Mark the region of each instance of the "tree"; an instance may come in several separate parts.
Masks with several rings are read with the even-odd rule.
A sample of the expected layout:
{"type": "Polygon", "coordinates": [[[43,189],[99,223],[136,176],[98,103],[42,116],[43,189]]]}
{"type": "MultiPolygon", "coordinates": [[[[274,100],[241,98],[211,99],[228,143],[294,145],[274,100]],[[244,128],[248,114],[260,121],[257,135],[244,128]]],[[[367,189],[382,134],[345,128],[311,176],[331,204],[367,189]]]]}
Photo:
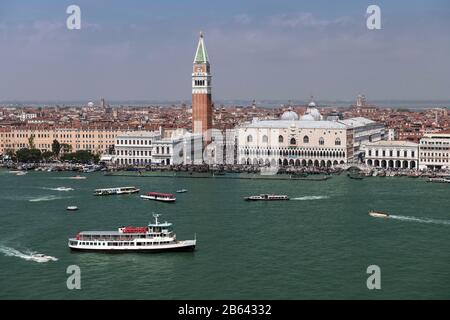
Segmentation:
{"type": "Polygon", "coordinates": [[[43,160],[48,161],[55,155],[54,152],[50,151],[46,151],[42,153],[42,159],[45,159],[43,160]]]}
{"type": "Polygon", "coordinates": [[[17,161],[20,162],[25,163],[34,162],[38,162],[42,160],[42,154],[40,150],[36,149],[22,148],[16,152],[17,161]]]}
{"type": "Polygon", "coordinates": [[[54,139],[52,145],[52,151],[54,155],[54,156],[59,157],[60,152],[61,148],[61,145],[58,140],[54,139]]]}
{"type": "Polygon", "coordinates": [[[73,162],[86,164],[92,162],[98,162],[99,156],[94,155],[88,150],[79,150],[73,153],[65,153],[65,154],[61,156],[61,160],[66,161],[71,161],[73,162]]]}
{"type": "Polygon", "coordinates": [[[34,135],[30,135],[30,137],[28,139],[29,149],[35,149],[34,139],[34,135]]]}
{"type": "Polygon", "coordinates": [[[6,153],[6,156],[10,159],[8,160],[16,161],[17,159],[16,154],[13,149],[7,149],[5,153],[6,153]]]}

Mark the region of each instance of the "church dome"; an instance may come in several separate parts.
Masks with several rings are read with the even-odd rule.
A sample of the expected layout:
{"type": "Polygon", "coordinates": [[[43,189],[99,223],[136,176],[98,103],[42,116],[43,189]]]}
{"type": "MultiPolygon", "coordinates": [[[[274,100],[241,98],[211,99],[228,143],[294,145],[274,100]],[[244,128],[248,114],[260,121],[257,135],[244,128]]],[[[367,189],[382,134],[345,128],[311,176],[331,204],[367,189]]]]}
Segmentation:
{"type": "Polygon", "coordinates": [[[313,108],[317,107],[316,106],[315,102],[313,101],[311,101],[308,105],[308,107],[313,108]]]}
{"type": "Polygon", "coordinates": [[[314,119],[315,120],[317,121],[322,119],[322,115],[320,113],[318,109],[314,108],[309,108],[309,112],[308,112],[314,119]]]}
{"type": "Polygon", "coordinates": [[[298,120],[299,118],[298,114],[296,112],[292,111],[292,108],[290,108],[282,114],[280,119],[283,120],[298,120]]]}

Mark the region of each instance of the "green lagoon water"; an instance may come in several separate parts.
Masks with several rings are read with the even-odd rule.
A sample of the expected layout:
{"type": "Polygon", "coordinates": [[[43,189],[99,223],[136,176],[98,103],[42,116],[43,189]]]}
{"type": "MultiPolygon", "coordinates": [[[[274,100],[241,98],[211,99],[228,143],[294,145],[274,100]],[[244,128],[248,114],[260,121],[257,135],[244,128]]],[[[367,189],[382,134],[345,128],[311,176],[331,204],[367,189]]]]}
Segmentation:
{"type": "Polygon", "coordinates": [[[337,176],[323,182],[305,181],[176,178],[103,176],[99,173],[87,174],[87,180],[72,180],[65,178],[75,174],[67,172],[55,173],[31,172],[24,176],[16,176],[2,169],[0,176],[0,299],[305,299],[405,299],[450,298],[450,184],[426,183],[423,179],[403,178],[370,178],[359,181],[337,176]],[[67,238],[83,230],[114,230],[121,225],[145,225],[152,219],[151,212],[161,213],[162,219],[173,222],[178,239],[190,239],[197,235],[197,251],[184,253],[130,254],[72,253],[67,246],[67,238]],[[145,191],[173,192],[184,187],[190,192],[178,195],[175,205],[141,200],[138,195],[99,197],[91,195],[94,188],[134,185],[145,191]],[[290,201],[249,203],[242,200],[243,196],[265,192],[284,193],[295,199],[290,201]],[[77,264],[81,269],[81,290],[68,290],[66,286],[66,267],[77,264]],[[381,290],[368,290],[366,286],[368,265],[378,265],[381,269],[381,290]],[[30,251],[53,256],[59,260],[40,263],[28,259],[30,251]],[[371,218],[367,212],[372,209],[387,211],[397,217],[390,219],[371,218]],[[77,205],[81,210],[72,213],[65,210],[67,205],[77,205]],[[75,189],[67,192],[50,190],[62,186],[75,189]]]}

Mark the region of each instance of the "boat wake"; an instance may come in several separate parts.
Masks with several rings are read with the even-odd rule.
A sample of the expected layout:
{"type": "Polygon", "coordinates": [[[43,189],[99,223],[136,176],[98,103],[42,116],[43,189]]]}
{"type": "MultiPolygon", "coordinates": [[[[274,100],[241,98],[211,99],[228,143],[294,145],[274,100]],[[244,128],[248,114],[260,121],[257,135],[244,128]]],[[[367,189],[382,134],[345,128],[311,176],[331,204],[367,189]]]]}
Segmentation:
{"type": "Polygon", "coordinates": [[[72,191],[75,189],[68,187],[64,187],[48,188],[45,187],[41,189],[47,190],[58,191],[63,192],[72,191]]]}
{"type": "Polygon", "coordinates": [[[327,199],[330,197],[328,196],[302,196],[304,197],[291,198],[291,200],[303,201],[314,200],[327,199]]]}
{"type": "Polygon", "coordinates": [[[408,221],[412,222],[425,223],[437,224],[444,225],[450,225],[450,220],[443,220],[428,218],[421,218],[409,216],[405,216],[389,215],[389,218],[404,221],[408,221]]]}
{"type": "Polygon", "coordinates": [[[52,261],[56,261],[59,260],[55,257],[51,256],[49,256],[35,252],[30,251],[24,252],[19,251],[13,248],[8,247],[4,246],[0,246],[0,252],[1,252],[6,256],[16,257],[29,261],[33,261],[41,263],[52,261]]]}
{"type": "Polygon", "coordinates": [[[35,202],[48,201],[59,200],[73,198],[71,197],[62,197],[51,195],[49,196],[45,196],[34,198],[27,200],[30,202],[35,202]]]}

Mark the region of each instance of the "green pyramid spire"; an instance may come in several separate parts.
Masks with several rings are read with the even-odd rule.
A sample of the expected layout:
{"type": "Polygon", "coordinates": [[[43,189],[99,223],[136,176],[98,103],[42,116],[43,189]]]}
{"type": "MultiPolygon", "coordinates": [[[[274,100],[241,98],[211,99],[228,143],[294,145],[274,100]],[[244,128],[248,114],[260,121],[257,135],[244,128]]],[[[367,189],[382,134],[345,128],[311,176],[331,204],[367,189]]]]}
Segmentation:
{"type": "Polygon", "coordinates": [[[196,52],[194,60],[194,63],[209,63],[209,60],[205,45],[204,41],[203,34],[204,33],[200,32],[200,36],[196,52]]]}

